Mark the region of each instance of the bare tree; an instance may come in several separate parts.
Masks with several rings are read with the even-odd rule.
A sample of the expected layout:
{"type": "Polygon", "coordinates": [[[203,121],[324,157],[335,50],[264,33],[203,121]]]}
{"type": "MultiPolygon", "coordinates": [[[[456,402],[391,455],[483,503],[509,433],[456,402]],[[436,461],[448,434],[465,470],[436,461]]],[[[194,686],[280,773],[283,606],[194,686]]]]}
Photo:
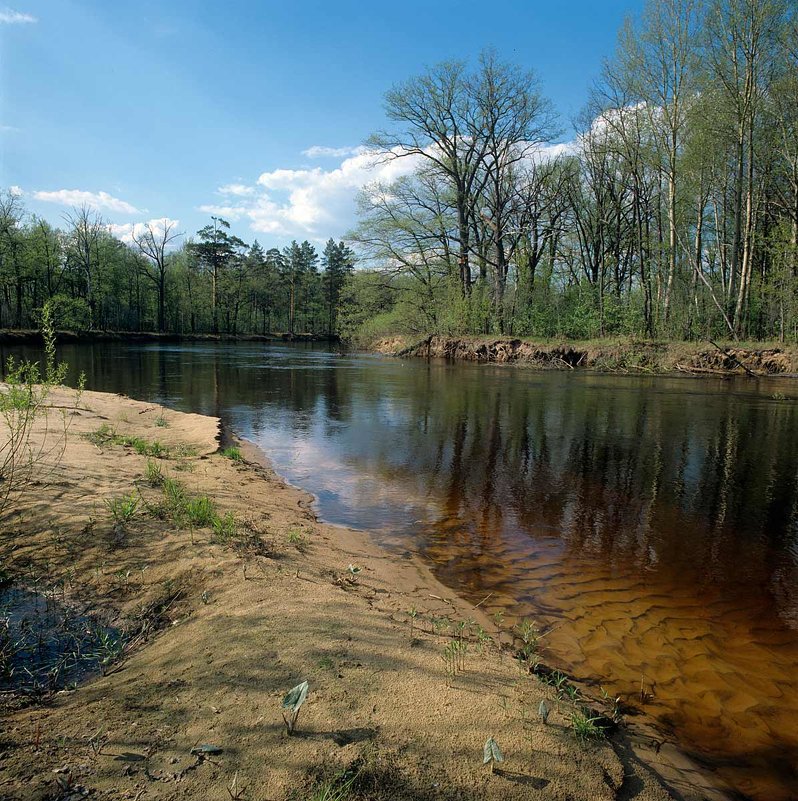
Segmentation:
{"type": "Polygon", "coordinates": [[[132,238],[139,251],[147,260],[143,273],[155,285],[158,297],[158,330],[163,333],[166,329],[165,321],[166,276],[167,272],[166,252],[170,243],[183,235],[175,230],[176,222],[166,217],[159,220],[152,220],[144,225],[144,230],[139,234],[133,229],[132,238]]]}
{"type": "Polygon", "coordinates": [[[100,242],[102,235],[107,229],[107,225],[99,213],[95,211],[89,206],[85,205],[74,209],[64,217],[69,229],[69,251],[68,256],[77,268],[83,279],[86,299],[91,312],[93,322],[97,320],[96,286],[100,265],[100,242]]]}

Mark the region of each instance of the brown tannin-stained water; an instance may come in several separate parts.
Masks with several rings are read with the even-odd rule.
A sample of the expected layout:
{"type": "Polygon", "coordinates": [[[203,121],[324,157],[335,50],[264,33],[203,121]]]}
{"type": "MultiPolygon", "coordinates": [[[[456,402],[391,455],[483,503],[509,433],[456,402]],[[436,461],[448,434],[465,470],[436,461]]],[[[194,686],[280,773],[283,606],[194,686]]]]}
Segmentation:
{"type": "Polygon", "coordinates": [[[223,418],[235,431],[261,445],[286,479],[316,494],[318,513],[328,521],[370,530],[387,546],[422,553],[445,583],[476,602],[491,592],[490,610],[506,609],[508,621],[527,616],[552,629],[545,639],[546,658],[580,678],[635,700],[642,684],[651,696],[645,707],[663,733],[716,772],[721,781],[744,797],[773,801],[798,797],[798,381],[619,376],[341,355],[313,346],[234,344],[64,346],[61,356],[87,375],[89,389],[113,391],[223,418]]]}

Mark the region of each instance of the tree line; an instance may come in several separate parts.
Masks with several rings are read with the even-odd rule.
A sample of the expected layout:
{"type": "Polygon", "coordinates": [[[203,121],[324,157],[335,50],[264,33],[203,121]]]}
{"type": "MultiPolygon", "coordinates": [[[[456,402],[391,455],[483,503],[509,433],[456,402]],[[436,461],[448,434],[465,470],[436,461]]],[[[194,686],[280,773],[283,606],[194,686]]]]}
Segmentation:
{"type": "Polygon", "coordinates": [[[374,333],[402,328],[420,331],[585,337],[624,334],[685,339],[708,337],[797,339],[798,330],[798,9],[787,0],[649,0],[639,19],[628,21],[619,33],[617,51],[606,62],[569,147],[546,147],[560,132],[557,118],[534,76],[486,51],[473,69],[463,62],[444,62],[392,89],[384,98],[389,125],[369,140],[384,160],[412,159],[413,171],[393,184],[368,186],[360,198],[360,223],[351,236],[373,268],[358,275],[350,326],[374,333]]]}
{"type": "Polygon", "coordinates": [[[489,334],[584,338],[620,334],[660,338],[798,339],[798,8],[792,0],[648,0],[639,18],[625,22],[568,144],[555,146],[563,127],[534,75],[486,50],[473,66],[457,61],[444,62],[392,88],[384,97],[388,124],[367,141],[376,161],[401,160],[408,168],[396,182],[370,184],[360,193],[358,226],[346,236],[361,262],[357,271],[350,246],[330,240],[320,256],[309,242],[266,250],[232,235],[227,221],[216,217],[179,248],[170,221],[135,227],[132,242],[118,241],[101,218],[88,208],[72,210],[62,231],[24,213],[19,197],[8,193],[0,199],[0,326],[29,327],[46,299],[56,298],[55,315],[89,327],[190,332],[314,332],[367,337],[395,333],[489,334]]]}
{"type": "Polygon", "coordinates": [[[37,328],[42,307],[48,300],[56,328],[78,330],[151,331],[185,333],[265,334],[278,332],[332,335],[337,330],[339,298],[345,282],[354,265],[354,253],[343,243],[330,239],[320,255],[311,243],[293,241],[288,247],[265,249],[255,240],[251,245],[230,233],[230,224],[218,216],[179,246],[175,242],[181,236],[172,220],[164,219],[134,227],[129,243],[114,236],[106,220],[86,205],[65,215],[63,228],[57,228],[41,218],[27,214],[19,195],[10,192],[0,195],[0,328],[37,328]]]}

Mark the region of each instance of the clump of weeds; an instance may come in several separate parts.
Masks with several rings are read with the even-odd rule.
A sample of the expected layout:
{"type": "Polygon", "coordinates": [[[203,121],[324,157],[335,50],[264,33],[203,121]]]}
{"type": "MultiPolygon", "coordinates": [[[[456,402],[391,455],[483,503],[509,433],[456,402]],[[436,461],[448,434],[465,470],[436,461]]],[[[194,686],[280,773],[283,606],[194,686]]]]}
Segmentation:
{"type": "Polygon", "coordinates": [[[160,487],[163,485],[165,478],[163,474],[161,466],[158,462],[148,459],[146,466],[145,478],[148,485],[152,487],[160,487]]]}
{"type": "Polygon", "coordinates": [[[132,519],[136,513],[141,499],[138,493],[134,492],[129,495],[115,498],[107,499],[104,502],[108,510],[113,522],[115,530],[123,530],[132,519]]]}
{"type": "Polygon", "coordinates": [[[291,527],[287,533],[287,539],[288,543],[294,546],[296,550],[303,554],[307,551],[308,545],[307,539],[302,529],[298,527],[291,527]]]}
{"type": "Polygon", "coordinates": [[[230,511],[221,516],[215,515],[211,523],[215,538],[218,542],[227,543],[237,538],[238,530],[234,516],[230,511]]]}
{"type": "Polygon", "coordinates": [[[571,713],[570,720],[571,730],[577,740],[580,744],[584,745],[590,742],[604,739],[606,735],[605,729],[599,724],[603,717],[593,715],[590,710],[577,708],[571,713]]]}
{"type": "Polygon", "coordinates": [[[232,446],[221,451],[222,456],[229,459],[234,462],[239,463],[244,462],[243,457],[241,451],[238,447],[232,446]]]}

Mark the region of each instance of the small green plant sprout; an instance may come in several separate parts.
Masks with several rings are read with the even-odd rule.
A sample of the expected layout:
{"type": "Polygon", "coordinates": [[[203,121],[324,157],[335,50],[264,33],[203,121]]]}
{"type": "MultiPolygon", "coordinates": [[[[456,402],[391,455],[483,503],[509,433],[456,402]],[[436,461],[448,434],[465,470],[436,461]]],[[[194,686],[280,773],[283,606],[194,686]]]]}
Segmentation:
{"type": "Polygon", "coordinates": [[[431,619],[432,630],[434,634],[439,634],[445,629],[448,624],[447,618],[443,617],[433,616],[431,619]]]}
{"type": "Polygon", "coordinates": [[[159,487],[163,485],[164,477],[160,464],[148,458],[146,465],[146,472],[145,476],[148,485],[152,487],[159,487]]]}
{"type": "Polygon", "coordinates": [[[520,654],[522,660],[529,661],[530,657],[537,653],[540,635],[540,632],[535,622],[528,620],[522,620],[515,628],[515,629],[523,644],[520,654]]]}
{"type": "Polygon", "coordinates": [[[550,709],[545,699],[541,699],[540,703],[538,707],[538,714],[544,725],[548,724],[548,720],[550,713],[550,709]]]}
{"type": "Polygon", "coordinates": [[[88,745],[91,749],[94,756],[96,757],[101,755],[103,747],[108,741],[108,736],[104,734],[104,729],[101,727],[96,733],[87,738],[88,745]]]}
{"type": "Polygon", "coordinates": [[[105,504],[108,509],[115,527],[116,528],[124,527],[134,516],[138,507],[140,500],[140,496],[134,492],[127,496],[105,500],[105,504]]]}
{"type": "Polygon", "coordinates": [[[167,428],[169,427],[169,423],[163,415],[160,415],[155,421],[155,425],[158,427],[167,428]]]}
{"type": "Polygon", "coordinates": [[[571,715],[571,728],[574,735],[579,742],[583,745],[592,740],[598,740],[605,738],[605,729],[596,724],[602,718],[599,716],[591,716],[589,710],[576,709],[571,715]]]}
{"type": "Polygon", "coordinates": [[[476,633],[478,647],[480,654],[483,653],[485,645],[492,642],[492,638],[485,630],[482,626],[478,626],[476,633]]]}
{"type": "Polygon", "coordinates": [[[218,517],[214,501],[207,496],[202,495],[188,500],[185,505],[185,513],[190,524],[199,528],[212,526],[214,522],[218,517]]]}
{"type": "Polygon", "coordinates": [[[349,581],[352,583],[356,583],[358,574],[362,573],[362,568],[350,563],[347,568],[349,575],[349,581]]]}
{"type": "Polygon", "coordinates": [[[415,622],[418,616],[417,608],[414,606],[408,611],[408,615],[410,622],[410,638],[412,643],[414,639],[414,634],[415,622]]]}
{"type": "Polygon", "coordinates": [[[494,773],[494,764],[503,762],[504,758],[503,754],[498,744],[491,735],[486,741],[483,747],[483,765],[488,764],[490,767],[490,772],[494,773]]]}
{"type": "Polygon", "coordinates": [[[234,516],[230,511],[221,516],[215,515],[210,523],[213,530],[215,539],[222,543],[227,542],[235,538],[237,534],[237,525],[234,516]]]}
{"type": "Polygon", "coordinates": [[[623,705],[621,696],[611,697],[607,691],[601,686],[601,691],[602,699],[609,713],[610,719],[617,724],[621,722],[623,717],[623,705]]]}
{"type": "Polygon", "coordinates": [[[288,530],[287,537],[288,542],[296,548],[300,553],[304,553],[307,549],[307,541],[301,528],[294,527],[288,530]]]}
{"type": "Polygon", "coordinates": [[[504,621],[505,612],[503,610],[499,610],[491,615],[495,625],[499,628],[501,627],[504,621]]]}
{"type": "Polygon", "coordinates": [[[281,707],[288,712],[283,712],[283,718],[286,728],[287,735],[291,736],[295,730],[296,724],[300,710],[308,695],[309,685],[306,680],[291,689],[284,698],[281,707]]]}
{"type": "Polygon", "coordinates": [[[241,451],[238,447],[231,446],[221,451],[221,455],[229,459],[234,462],[239,463],[243,462],[243,457],[241,451]]]}

